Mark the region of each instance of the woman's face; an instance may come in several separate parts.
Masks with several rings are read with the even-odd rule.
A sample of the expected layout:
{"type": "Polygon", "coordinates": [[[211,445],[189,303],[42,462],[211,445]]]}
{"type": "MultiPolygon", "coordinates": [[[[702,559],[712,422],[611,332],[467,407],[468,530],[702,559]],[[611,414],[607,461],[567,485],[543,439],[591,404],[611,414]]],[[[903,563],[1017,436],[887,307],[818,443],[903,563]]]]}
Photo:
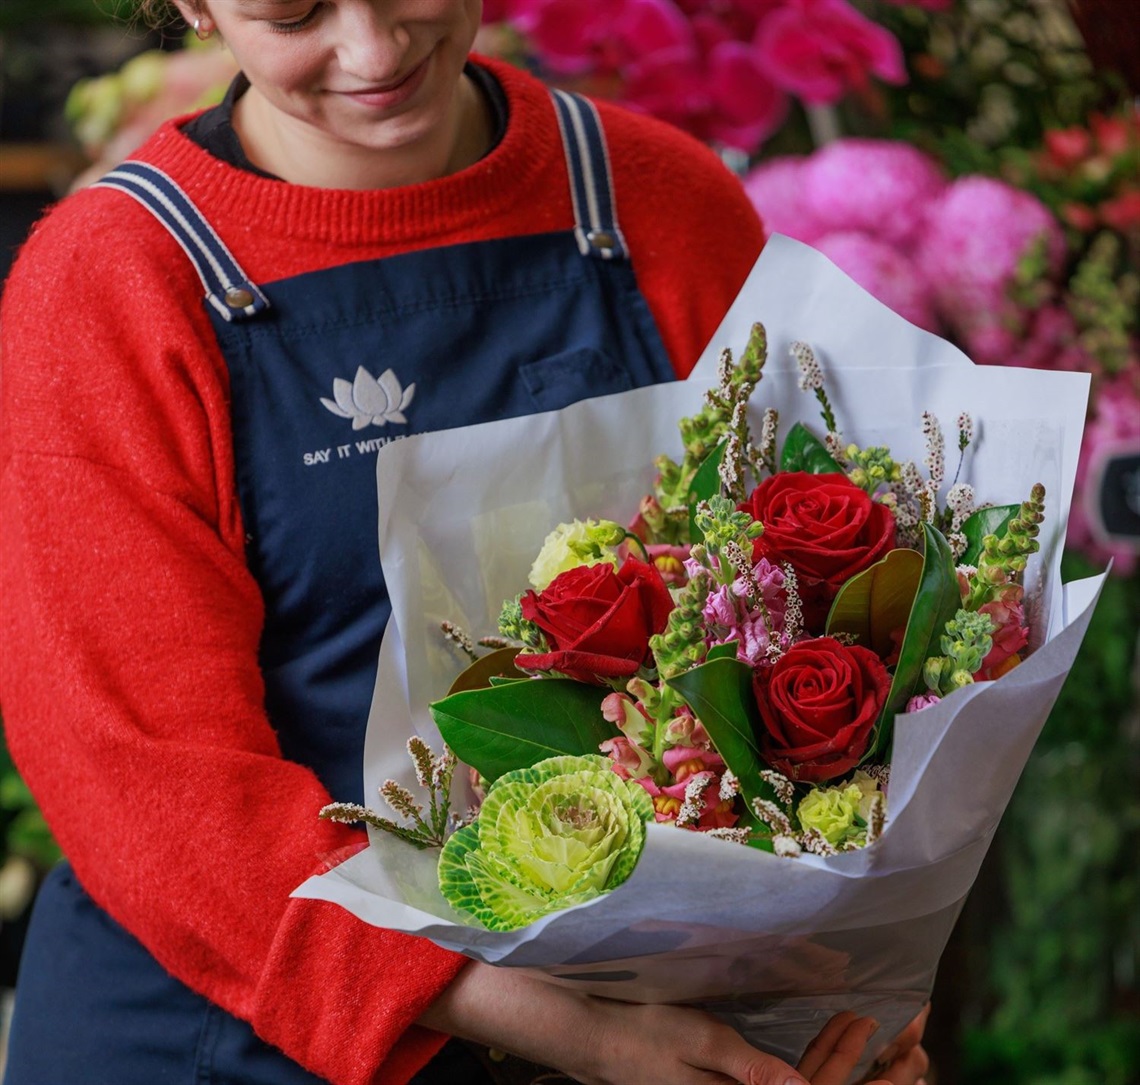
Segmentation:
{"type": "Polygon", "coordinates": [[[361,152],[388,151],[405,160],[430,147],[438,159],[442,145],[455,140],[462,121],[461,73],[481,18],[481,0],[202,0],[197,10],[187,5],[183,11],[192,22],[196,15],[213,22],[253,86],[243,120],[255,137],[254,144],[272,157],[274,147],[293,148],[293,153],[359,157],[361,152]]]}

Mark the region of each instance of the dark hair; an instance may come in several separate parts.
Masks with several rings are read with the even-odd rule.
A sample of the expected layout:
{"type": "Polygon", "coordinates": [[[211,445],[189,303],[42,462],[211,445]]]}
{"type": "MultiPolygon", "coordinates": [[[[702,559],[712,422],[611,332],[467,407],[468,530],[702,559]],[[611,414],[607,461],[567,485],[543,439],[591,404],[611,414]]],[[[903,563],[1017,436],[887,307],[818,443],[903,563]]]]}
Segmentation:
{"type": "Polygon", "coordinates": [[[156,27],[161,27],[181,20],[181,15],[171,0],[135,0],[138,17],[149,25],[156,27]]]}

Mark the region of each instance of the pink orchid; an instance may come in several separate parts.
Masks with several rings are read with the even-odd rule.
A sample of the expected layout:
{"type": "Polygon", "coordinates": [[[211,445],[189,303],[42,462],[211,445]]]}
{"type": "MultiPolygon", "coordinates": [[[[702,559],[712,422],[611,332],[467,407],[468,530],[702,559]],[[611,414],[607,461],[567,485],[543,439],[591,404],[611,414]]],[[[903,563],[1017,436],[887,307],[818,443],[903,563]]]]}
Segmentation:
{"type": "Polygon", "coordinates": [[[554,72],[563,75],[616,75],[638,58],[691,43],[691,31],[684,17],[670,0],[593,0],[587,4],[574,0],[514,0],[512,13],[516,24],[531,40],[544,64],[554,72]]]}
{"type": "Polygon", "coordinates": [[[907,79],[900,43],[886,30],[864,17],[842,0],[788,0],[785,5],[764,18],[757,31],[756,40],[765,68],[776,85],[811,104],[834,103],[850,90],[864,88],[871,74],[889,83],[902,84],[907,79]]]}
{"type": "Polygon", "coordinates": [[[627,69],[623,100],[626,105],[677,125],[704,140],[751,152],[783,123],[787,109],[786,98],[764,71],[759,55],[750,44],[728,38],[719,25],[695,19],[691,41],[645,55],[627,69]]]}

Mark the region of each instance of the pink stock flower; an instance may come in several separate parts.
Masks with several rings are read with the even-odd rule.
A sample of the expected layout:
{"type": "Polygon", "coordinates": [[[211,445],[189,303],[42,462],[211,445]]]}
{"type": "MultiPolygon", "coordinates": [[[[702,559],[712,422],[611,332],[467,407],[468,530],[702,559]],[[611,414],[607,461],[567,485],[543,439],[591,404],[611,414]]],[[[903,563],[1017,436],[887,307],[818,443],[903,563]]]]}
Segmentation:
{"type": "Polygon", "coordinates": [[[871,74],[889,83],[901,84],[907,80],[901,45],[888,31],[864,17],[842,0],[787,0],[786,4],[765,17],[757,30],[756,41],[766,70],[778,86],[812,104],[835,102],[850,90],[865,87],[871,74]]]}
{"type": "Polygon", "coordinates": [[[769,233],[780,233],[812,246],[828,229],[817,217],[815,208],[807,198],[806,174],[809,158],[796,156],[782,156],[765,161],[753,169],[744,180],[745,190],[769,233]]]}
{"type": "Polygon", "coordinates": [[[929,693],[912,696],[906,705],[905,711],[909,713],[919,711],[924,708],[940,702],[941,698],[938,694],[927,692],[929,693]]]}
{"type": "Polygon", "coordinates": [[[1056,271],[1064,254],[1064,239],[1059,226],[1047,208],[1034,195],[988,177],[970,176],[951,183],[930,208],[916,251],[918,266],[931,285],[939,315],[959,334],[970,335],[987,326],[1000,326],[1017,313],[1007,296],[1008,288],[1019,263],[1033,244],[1044,237],[1049,267],[1056,271]]]}
{"type": "Polygon", "coordinates": [[[929,331],[938,332],[939,323],[935,314],[929,286],[917,272],[911,259],[895,248],[864,233],[853,231],[827,233],[815,242],[815,247],[879,301],[910,322],[929,331]]]}
{"type": "Polygon", "coordinates": [[[767,615],[761,607],[750,609],[747,604],[748,586],[742,578],[729,585],[722,585],[709,594],[703,612],[707,627],[709,647],[734,641],[738,642],[737,658],[751,666],[757,666],[767,660],[767,651],[773,637],[782,644],[786,606],[783,570],[760,557],[753,570],[767,615]]]}
{"type": "Polygon", "coordinates": [[[904,247],[920,234],[929,205],[944,192],[947,183],[941,168],[931,157],[904,142],[878,139],[846,138],[834,141],[810,156],[805,173],[805,198],[817,219],[830,230],[861,230],[879,241],[904,247]]]}

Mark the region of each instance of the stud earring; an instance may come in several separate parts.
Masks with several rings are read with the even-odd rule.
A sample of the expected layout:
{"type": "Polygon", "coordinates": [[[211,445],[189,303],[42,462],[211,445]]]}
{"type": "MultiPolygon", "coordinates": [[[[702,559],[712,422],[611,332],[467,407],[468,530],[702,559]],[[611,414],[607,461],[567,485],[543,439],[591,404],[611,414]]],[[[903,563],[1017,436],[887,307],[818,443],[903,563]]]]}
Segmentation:
{"type": "Polygon", "coordinates": [[[204,41],[209,39],[213,34],[215,27],[208,25],[203,29],[203,22],[201,18],[195,18],[193,23],[192,28],[198,40],[204,41]]]}

